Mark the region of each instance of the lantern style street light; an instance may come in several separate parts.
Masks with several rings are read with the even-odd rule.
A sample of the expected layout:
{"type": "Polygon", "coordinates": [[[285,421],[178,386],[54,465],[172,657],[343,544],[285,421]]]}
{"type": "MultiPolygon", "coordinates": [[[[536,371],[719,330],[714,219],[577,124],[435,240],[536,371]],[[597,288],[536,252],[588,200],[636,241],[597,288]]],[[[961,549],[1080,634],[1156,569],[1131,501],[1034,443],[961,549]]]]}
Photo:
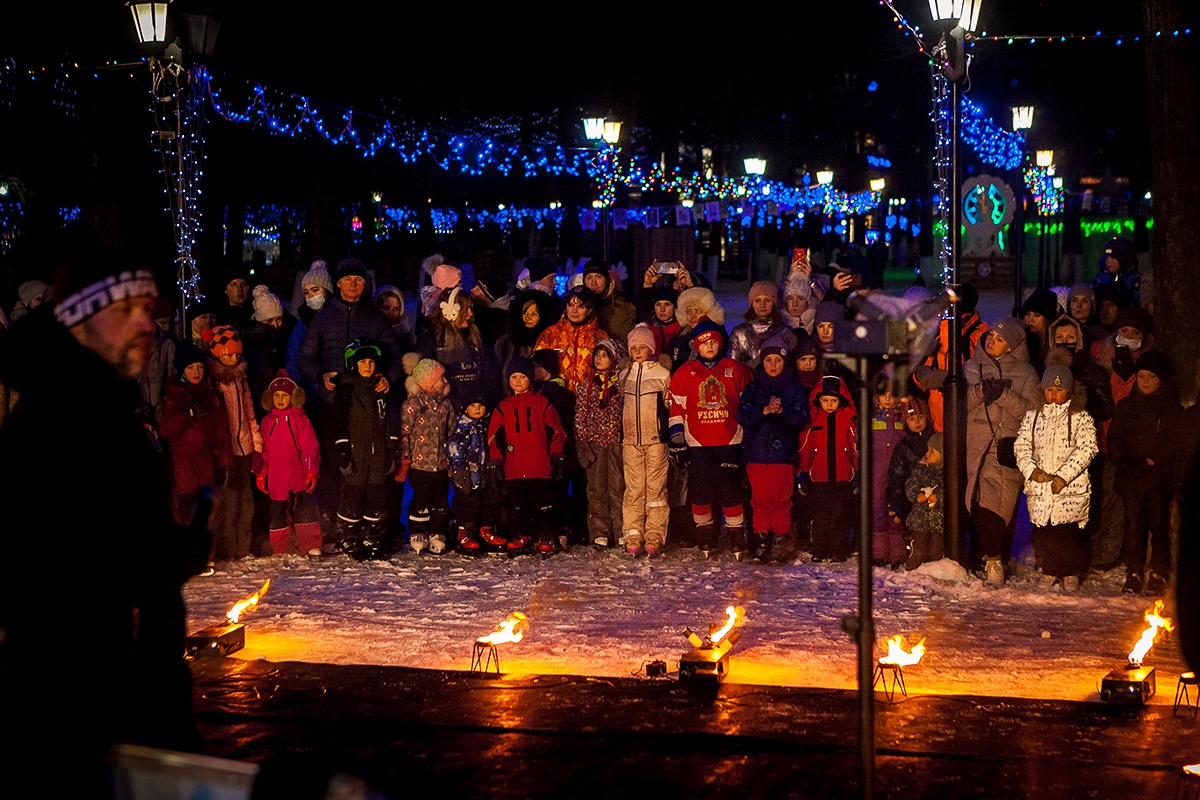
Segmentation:
{"type": "Polygon", "coordinates": [[[146,49],[152,49],[164,47],[167,40],[167,8],[170,0],[163,2],[129,2],[125,5],[130,9],[139,43],[146,49]]]}
{"type": "Polygon", "coordinates": [[[752,239],[750,259],[750,282],[757,282],[759,275],[759,254],[760,228],[758,222],[758,202],[761,195],[762,177],[765,173],[767,161],[760,157],[748,157],[743,159],[744,172],[753,180],[748,180],[747,193],[751,209],[752,239]]]}
{"type": "MultiPolygon", "coordinates": [[[[1013,317],[1021,318],[1020,310],[1023,302],[1025,233],[1024,228],[1024,161],[1027,153],[1023,152],[1021,162],[1016,169],[1015,185],[1016,201],[1013,226],[1014,234],[1011,238],[1015,265],[1014,274],[1014,296],[1013,317]]],[[[1011,110],[1012,116],[1012,126],[1014,131],[1028,130],[1032,128],[1035,111],[1035,106],[1012,106],[1011,110]]]]}
{"type": "Polygon", "coordinates": [[[622,123],[618,121],[601,118],[584,118],[582,122],[584,126],[585,136],[588,140],[598,143],[604,143],[600,150],[601,173],[604,182],[600,189],[599,207],[601,211],[603,260],[608,264],[609,258],[608,210],[611,198],[605,197],[605,193],[612,188],[615,172],[618,147],[622,123]]]}

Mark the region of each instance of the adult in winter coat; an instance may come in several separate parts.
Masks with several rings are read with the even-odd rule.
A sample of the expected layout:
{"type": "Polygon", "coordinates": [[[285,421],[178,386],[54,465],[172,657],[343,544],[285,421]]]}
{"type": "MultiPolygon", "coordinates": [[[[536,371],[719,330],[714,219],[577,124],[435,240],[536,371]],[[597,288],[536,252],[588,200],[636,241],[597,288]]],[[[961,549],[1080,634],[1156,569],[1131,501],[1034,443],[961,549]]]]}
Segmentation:
{"type": "Polygon", "coordinates": [[[753,369],[758,365],[761,348],[767,340],[777,337],[781,339],[787,351],[795,350],[796,336],[791,326],[784,322],[776,299],[777,291],[775,284],[769,281],[756,281],[748,292],[749,307],[742,322],[735,326],[729,334],[729,356],[753,369]]]}
{"type": "Polygon", "coordinates": [[[210,359],[189,342],[183,344],[176,350],[175,365],[179,378],[168,386],[159,430],[167,441],[171,458],[172,496],[176,522],[184,526],[193,519],[201,491],[206,486],[223,484],[223,478],[218,480],[217,473],[232,467],[231,440],[221,404],[207,376],[210,359]]]}
{"type": "Polygon", "coordinates": [[[1129,396],[1119,402],[1108,439],[1109,454],[1115,466],[1115,488],[1123,499],[1125,528],[1122,555],[1126,570],[1125,592],[1159,594],[1166,590],[1170,567],[1170,506],[1180,473],[1178,466],[1179,450],[1186,440],[1182,430],[1182,411],[1177,390],[1171,382],[1172,372],[1170,361],[1160,351],[1148,351],[1138,358],[1135,386],[1129,396]],[[1147,562],[1147,544],[1152,552],[1147,562]]]}
{"type": "MultiPolygon", "coordinates": [[[[339,262],[335,270],[335,291],[314,315],[305,332],[296,360],[301,386],[314,386],[315,395],[309,394],[310,413],[321,444],[322,470],[318,484],[318,505],[329,520],[335,519],[342,485],[342,477],[334,448],[334,430],[339,423],[332,418],[335,385],[333,379],[344,367],[345,349],[357,338],[373,339],[381,349],[382,364],[377,365],[377,373],[383,379],[376,383],[376,391],[386,397],[394,384],[399,385],[402,370],[401,358],[391,326],[386,318],[374,305],[366,293],[367,273],[365,265],[358,258],[348,257],[339,262]]],[[[332,531],[326,530],[326,551],[332,551],[332,531]]]]}
{"type": "Polygon", "coordinates": [[[724,309],[716,299],[711,289],[699,286],[694,286],[680,291],[676,308],[676,318],[680,325],[680,331],[668,342],[664,353],[670,358],[669,367],[673,374],[684,364],[693,357],[692,340],[693,328],[701,318],[706,317],[724,329],[725,317],[724,309]]]}
{"type": "Polygon", "coordinates": [[[105,755],[111,745],[123,742],[198,753],[202,743],[192,723],[190,671],[184,657],[187,619],[182,594],[183,583],[203,568],[208,546],[204,512],[187,529],[173,522],[166,464],[149,439],[136,411],[141,400],[136,380],[146,366],[154,324],[150,306],[157,289],[153,275],[120,256],[90,247],[65,258],[54,291],[55,299],[28,313],[0,338],[0,370],[4,384],[19,395],[0,433],[0,461],[7,466],[0,488],[4,557],[0,562],[0,703],[9,735],[0,751],[0,768],[15,782],[24,775],[50,794],[65,797],[112,797],[114,783],[105,755]],[[52,586],[46,582],[49,557],[52,586]]]}
{"type": "Polygon", "coordinates": [[[445,368],[445,377],[450,387],[449,398],[456,415],[464,412],[468,399],[477,395],[482,396],[489,408],[498,402],[502,392],[501,375],[492,346],[484,338],[474,319],[474,302],[469,292],[457,287],[442,290],[437,297],[432,310],[425,318],[418,346],[421,357],[435,360],[445,368]]]}
{"type": "Polygon", "coordinates": [[[548,328],[537,339],[535,350],[552,349],[559,353],[559,374],[571,392],[577,392],[580,384],[589,377],[592,350],[597,342],[610,337],[600,325],[595,311],[597,303],[596,295],[584,286],[576,286],[567,291],[564,297],[564,312],[562,317],[548,328]]]}
{"type": "Polygon", "coordinates": [[[1004,570],[1012,545],[1016,509],[1024,481],[1011,456],[1011,448],[1025,413],[1036,402],[1041,391],[1037,374],[1028,359],[1023,323],[1009,317],[992,325],[975,354],[963,367],[967,385],[966,472],[966,506],[974,524],[973,561],[983,560],[987,582],[996,588],[1004,584],[1004,570]]]}
{"type": "Polygon", "coordinates": [[[609,265],[599,259],[589,259],[584,266],[582,277],[583,283],[596,297],[595,311],[598,326],[614,340],[623,343],[637,321],[636,307],[622,295],[609,265]]]}
{"type": "MultiPolygon", "coordinates": [[[[638,296],[638,319],[647,325],[654,339],[654,353],[659,354],[665,353],[670,342],[681,331],[682,327],[677,316],[679,292],[672,287],[671,275],[660,275],[647,286],[643,287],[638,296]]],[[[648,271],[647,279],[653,270],[648,271]]]]}
{"type": "Polygon", "coordinates": [[[501,374],[505,374],[511,358],[516,354],[528,358],[532,357],[539,337],[543,331],[562,317],[562,304],[557,296],[542,290],[529,288],[517,295],[508,307],[509,320],[506,332],[497,338],[494,349],[501,374]]]}
{"type": "Polygon", "coordinates": [[[1043,571],[1038,587],[1044,591],[1061,581],[1065,591],[1076,591],[1088,565],[1088,553],[1085,528],[1088,520],[1091,488],[1087,467],[1097,451],[1095,424],[1085,409],[1086,392],[1080,384],[1078,392],[1069,366],[1051,364],[1044,371],[1041,382],[1043,397],[1025,414],[1014,445],[1017,467],[1025,479],[1025,491],[1030,519],[1033,525],[1033,546],[1043,571]]]}

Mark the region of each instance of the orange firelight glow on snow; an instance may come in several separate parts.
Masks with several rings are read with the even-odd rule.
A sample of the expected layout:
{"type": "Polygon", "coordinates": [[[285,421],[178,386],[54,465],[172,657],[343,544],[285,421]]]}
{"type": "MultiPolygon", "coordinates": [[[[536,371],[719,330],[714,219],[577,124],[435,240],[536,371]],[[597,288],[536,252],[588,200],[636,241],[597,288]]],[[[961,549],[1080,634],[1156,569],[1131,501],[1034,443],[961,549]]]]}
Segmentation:
{"type": "Polygon", "coordinates": [[[891,664],[901,666],[910,666],[920,662],[926,651],[923,638],[913,645],[910,651],[904,651],[904,636],[896,635],[880,643],[881,647],[887,650],[887,654],[879,659],[879,664],[891,664]]]}
{"type": "Polygon", "coordinates": [[[491,645],[520,642],[523,638],[524,631],[528,629],[527,617],[521,612],[515,611],[510,613],[504,623],[498,624],[492,633],[478,638],[477,643],[491,645]]]}
{"type": "Polygon", "coordinates": [[[1164,605],[1162,600],[1156,600],[1153,607],[1145,612],[1144,617],[1149,626],[1142,634],[1134,648],[1129,654],[1128,659],[1131,664],[1139,665],[1152,646],[1160,628],[1164,629],[1169,632],[1174,629],[1173,621],[1160,615],[1164,605]]]}
{"type": "Polygon", "coordinates": [[[252,594],[235,604],[227,614],[227,619],[232,623],[238,623],[241,613],[251,611],[257,606],[260,600],[266,593],[270,585],[270,579],[268,579],[258,591],[252,594]]]}
{"type": "Polygon", "coordinates": [[[709,639],[714,644],[718,643],[736,627],[740,626],[744,620],[744,608],[730,605],[726,609],[727,619],[723,627],[711,633],[709,639]]]}

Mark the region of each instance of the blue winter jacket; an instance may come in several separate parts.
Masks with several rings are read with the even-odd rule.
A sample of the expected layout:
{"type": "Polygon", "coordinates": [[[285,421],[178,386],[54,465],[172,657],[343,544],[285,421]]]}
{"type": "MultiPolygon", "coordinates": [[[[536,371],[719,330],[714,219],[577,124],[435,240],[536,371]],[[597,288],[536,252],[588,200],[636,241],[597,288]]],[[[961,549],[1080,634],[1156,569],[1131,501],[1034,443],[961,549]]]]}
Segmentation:
{"type": "Polygon", "coordinates": [[[799,433],[808,423],[808,392],[786,373],[776,378],[769,377],[760,367],[754,371],[754,379],[743,392],[740,399],[737,418],[744,431],[743,463],[784,463],[796,465],[799,433]],[[762,414],[772,397],[781,397],[782,411],[777,414],[762,414]]]}

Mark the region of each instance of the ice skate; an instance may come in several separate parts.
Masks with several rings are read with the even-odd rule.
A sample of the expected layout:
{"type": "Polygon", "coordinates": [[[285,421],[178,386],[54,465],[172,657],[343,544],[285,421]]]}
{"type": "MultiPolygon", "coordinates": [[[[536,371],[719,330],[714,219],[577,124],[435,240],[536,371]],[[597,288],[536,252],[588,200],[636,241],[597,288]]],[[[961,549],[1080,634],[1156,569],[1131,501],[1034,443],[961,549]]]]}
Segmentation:
{"type": "Polygon", "coordinates": [[[772,541],[772,535],[768,532],[754,532],[751,537],[750,549],[755,563],[762,564],[769,562],[771,557],[772,541]]]}
{"type": "Polygon", "coordinates": [[[771,547],[771,562],[777,564],[783,564],[790,563],[796,554],[795,536],[792,532],[781,534],[776,534],[771,547]]]}
{"type": "Polygon", "coordinates": [[[521,534],[509,538],[506,543],[506,552],[513,556],[520,555],[528,551],[533,542],[532,536],[521,534]]]}
{"type": "Polygon", "coordinates": [[[993,588],[1002,588],[1005,584],[1005,577],[1003,564],[999,558],[987,558],[985,562],[985,584],[993,588]]]}
{"type": "Polygon", "coordinates": [[[447,542],[445,534],[434,534],[429,537],[429,549],[432,554],[441,554],[447,549],[447,542]]]}
{"type": "Polygon", "coordinates": [[[459,526],[457,533],[457,549],[464,554],[473,556],[481,553],[481,544],[478,538],[467,527],[459,526]]]}
{"type": "Polygon", "coordinates": [[[698,548],[702,553],[706,559],[710,559],[719,547],[715,525],[709,524],[696,526],[696,543],[698,548]]]}
{"type": "Polygon", "coordinates": [[[743,527],[739,526],[727,528],[730,541],[730,548],[735,560],[740,562],[749,552],[746,539],[746,535],[743,527]]]}
{"type": "Polygon", "coordinates": [[[652,559],[659,557],[662,553],[662,549],[659,545],[652,543],[648,543],[643,547],[647,558],[652,559]]]}
{"type": "Polygon", "coordinates": [[[504,554],[507,550],[508,539],[497,534],[492,526],[484,525],[479,528],[478,538],[480,543],[480,550],[489,554],[504,554]]]}
{"type": "Polygon", "coordinates": [[[426,534],[416,533],[411,534],[409,543],[412,550],[418,554],[429,548],[429,538],[426,534]]]}

